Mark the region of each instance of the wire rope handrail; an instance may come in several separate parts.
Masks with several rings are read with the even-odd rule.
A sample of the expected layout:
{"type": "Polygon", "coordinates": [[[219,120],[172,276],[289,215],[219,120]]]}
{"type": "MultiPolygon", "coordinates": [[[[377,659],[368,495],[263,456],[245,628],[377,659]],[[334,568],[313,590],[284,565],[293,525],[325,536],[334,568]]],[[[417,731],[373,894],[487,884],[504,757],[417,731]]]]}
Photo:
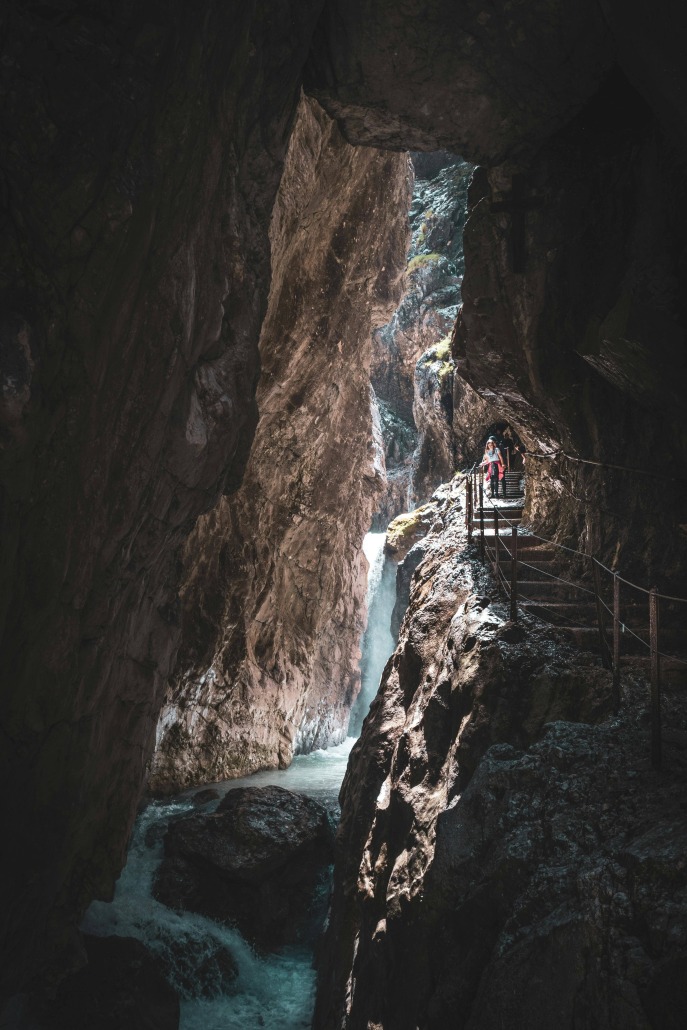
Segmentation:
{"type": "MultiPolygon", "coordinates": [[[[661,659],[687,668],[687,660],[659,649],[659,604],[660,600],[674,604],[687,604],[687,598],[658,592],[658,587],[644,588],[609,568],[594,555],[567,546],[537,534],[536,545],[546,545],[589,562],[593,574],[594,590],[575,582],[524,561],[518,555],[518,525],[506,517],[504,509],[492,502],[489,506],[493,512],[493,546],[485,540],[485,512],[487,508],[481,483],[478,490],[474,467],[466,477],[466,523],[471,541],[476,513],[475,509],[479,496],[480,553],[491,565],[500,586],[504,586],[506,595],[510,594],[511,619],[517,622],[518,590],[518,566],[536,573],[542,577],[593,597],[596,605],[596,618],[602,664],[614,674],[612,688],[614,711],[618,711],[620,703],[620,635],[627,634],[649,651],[651,667],[651,761],[655,769],[661,767],[661,659]],[[649,597],[649,642],[645,640],[626,623],[621,621],[620,584],[649,597]],[[602,598],[601,571],[613,578],[613,610],[602,598]],[[613,646],[612,651],[606,635],[606,613],[611,617],[613,628],[613,646]],[[510,562],[510,585],[502,567],[500,557],[502,549],[510,562]],[[512,552],[505,541],[509,537],[500,535],[501,524],[511,528],[512,552]]],[[[553,606],[544,599],[524,595],[519,600],[554,614],[553,606]]],[[[559,610],[554,613],[559,625],[561,620],[575,627],[574,621],[559,610]]],[[[576,460],[561,450],[563,456],[576,460]]],[[[587,462],[605,467],[601,463],[587,462]]],[[[523,580],[523,584],[536,581],[523,580]]]]}

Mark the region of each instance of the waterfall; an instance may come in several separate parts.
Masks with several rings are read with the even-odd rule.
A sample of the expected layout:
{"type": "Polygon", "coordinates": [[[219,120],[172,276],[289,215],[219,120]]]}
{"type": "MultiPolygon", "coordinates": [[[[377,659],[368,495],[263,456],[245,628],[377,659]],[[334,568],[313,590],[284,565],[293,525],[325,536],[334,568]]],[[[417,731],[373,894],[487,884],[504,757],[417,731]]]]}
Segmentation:
{"type": "Polygon", "coordinates": [[[349,726],[349,734],[358,737],[363,721],[377,692],[382,673],[388,659],[395,647],[395,641],[391,631],[391,619],[396,597],[396,565],[385,558],[384,549],[386,535],[383,531],[366,534],[362,549],[369,563],[367,593],[368,623],[361,642],[361,690],[352,711],[349,726]]]}

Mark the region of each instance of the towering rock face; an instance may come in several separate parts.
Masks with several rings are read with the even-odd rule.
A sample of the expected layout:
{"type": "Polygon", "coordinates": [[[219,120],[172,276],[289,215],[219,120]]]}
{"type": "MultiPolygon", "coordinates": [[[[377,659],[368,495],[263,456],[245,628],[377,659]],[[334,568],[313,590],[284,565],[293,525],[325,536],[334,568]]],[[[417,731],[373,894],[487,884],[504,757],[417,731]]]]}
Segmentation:
{"type": "MultiPolygon", "coordinates": [[[[446,148],[489,166],[474,178],[465,243],[466,273],[462,288],[464,334],[455,336],[456,388],[464,399],[467,385],[491,406],[491,415],[511,423],[530,449],[530,515],[549,531],[557,531],[646,578],[680,579],[685,567],[685,538],[679,529],[684,505],[682,458],[666,497],[653,467],[663,439],[674,439],[679,456],[687,451],[677,387],[684,375],[685,341],[684,176],[687,150],[684,116],[677,113],[680,78],[670,83],[649,67],[645,54],[634,65],[631,56],[644,48],[644,36],[636,18],[622,20],[618,5],[566,4],[556,0],[512,4],[493,15],[476,4],[466,4],[458,18],[452,5],[416,3],[401,10],[389,1],[329,4],[319,24],[307,72],[308,86],[354,141],[446,148]],[[631,526],[647,521],[656,526],[637,542],[631,526]],[[411,30],[405,18],[416,11],[411,30]]],[[[654,52],[672,53],[669,25],[663,15],[646,30],[654,52]]]]}
{"type": "Polygon", "coordinates": [[[443,155],[443,164],[430,179],[416,172],[412,204],[410,210],[411,239],[408,254],[408,283],[402,300],[390,321],[374,333],[373,344],[372,384],[378,397],[391,406],[395,413],[407,422],[413,421],[415,365],[421,354],[452,331],[461,297],[460,286],[464,272],[463,231],[467,210],[467,189],[473,167],[455,156],[443,155]]]}
{"type": "Polygon", "coordinates": [[[298,96],[300,70],[321,2],[232,5],[208,1],[201,12],[181,2],[116,6],[99,1],[58,6],[2,5],[2,155],[4,226],[0,248],[2,329],[0,660],[2,699],[1,788],[9,867],[2,881],[3,985],[17,991],[38,966],[70,962],[65,926],[94,895],[108,896],[121,865],[165,686],[179,637],[177,552],[197,516],[240,479],[256,420],[257,343],[269,288],[269,222],[298,96]]]}
{"type": "Polygon", "coordinates": [[[365,580],[361,544],[384,483],[384,465],[373,439],[369,382],[371,329],[387,318],[399,296],[406,255],[410,174],[406,155],[351,147],[315,101],[303,100],[294,130],[271,229],[273,285],[261,339],[262,376],[257,396],[261,417],[242,488],[199,522],[185,549],[182,597],[183,645],[161,717],[150,785],[159,791],[240,774],[262,767],[289,764],[294,752],[340,742],[345,736],[351,705],[359,689],[359,642],[364,623],[365,580]]]}
{"type": "Polygon", "coordinates": [[[454,155],[440,152],[412,155],[415,178],[410,216],[411,238],[408,258],[406,291],[391,320],[374,333],[371,380],[381,409],[388,477],[387,491],[379,507],[376,524],[384,528],[395,515],[428,498],[435,487],[453,473],[452,405],[453,367],[449,343],[461,299],[460,286],[464,272],[463,232],[467,211],[467,190],[473,166],[454,155]]]}

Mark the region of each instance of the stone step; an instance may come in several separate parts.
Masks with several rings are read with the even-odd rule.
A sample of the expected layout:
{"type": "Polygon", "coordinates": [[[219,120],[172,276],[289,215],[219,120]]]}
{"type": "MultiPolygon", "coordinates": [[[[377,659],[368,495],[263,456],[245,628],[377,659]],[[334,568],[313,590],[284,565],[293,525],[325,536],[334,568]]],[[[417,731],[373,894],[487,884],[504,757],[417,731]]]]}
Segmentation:
{"type": "MultiPolygon", "coordinates": [[[[562,633],[582,650],[598,654],[602,651],[597,627],[581,627],[559,626],[558,628],[562,633]]],[[[648,649],[642,642],[631,635],[625,634],[621,646],[621,651],[626,655],[641,656],[648,653],[648,649]]],[[[606,635],[609,647],[613,647],[611,636],[607,633],[606,635]]]]}
{"type": "MultiPolygon", "coordinates": [[[[517,565],[517,576],[518,582],[528,582],[534,580],[542,580],[542,573],[549,573],[553,576],[557,576],[557,569],[552,559],[545,555],[541,556],[535,553],[526,557],[520,556],[517,565]]],[[[510,583],[512,560],[508,557],[502,556],[499,563],[503,575],[510,583]]],[[[553,582],[559,582],[555,578],[553,582]]]]}
{"type": "MultiPolygon", "coordinates": [[[[622,634],[620,643],[621,655],[636,655],[649,657],[649,633],[648,628],[622,634]]],[[[570,627],[563,626],[558,627],[573,639],[584,650],[598,651],[599,647],[598,629],[594,627],[570,627]]],[[[684,635],[676,631],[670,631],[662,630],[660,636],[659,650],[669,654],[676,653],[684,646],[684,635]]],[[[606,636],[609,646],[612,647],[612,633],[610,627],[605,626],[606,636]]]]}
{"type": "Polygon", "coordinates": [[[531,600],[519,600],[520,606],[530,614],[542,619],[543,621],[558,625],[591,626],[596,624],[597,614],[595,604],[577,603],[571,601],[531,600]]]}
{"type": "Polygon", "coordinates": [[[574,585],[569,585],[554,579],[543,578],[523,581],[523,588],[521,592],[524,599],[535,600],[579,601],[583,598],[588,596],[579,588],[574,585]]]}
{"type": "MultiPolygon", "coordinates": [[[[660,673],[662,685],[668,689],[687,690],[687,658],[670,657],[660,659],[660,673]]],[[[621,653],[620,659],[621,675],[623,670],[639,670],[649,679],[651,675],[651,661],[650,656],[635,656],[621,653]]]]}
{"type": "MultiPolygon", "coordinates": [[[[581,626],[596,625],[597,617],[596,601],[561,600],[546,598],[533,597],[528,582],[526,590],[528,598],[521,601],[523,607],[531,613],[547,621],[563,622],[581,626]]],[[[625,608],[622,614],[621,624],[635,630],[645,632],[647,627],[646,611],[639,605],[631,609],[625,608]]],[[[613,619],[607,612],[604,617],[604,624],[609,635],[613,632],[613,619]]],[[[624,634],[621,627],[621,639],[624,634]]]]}

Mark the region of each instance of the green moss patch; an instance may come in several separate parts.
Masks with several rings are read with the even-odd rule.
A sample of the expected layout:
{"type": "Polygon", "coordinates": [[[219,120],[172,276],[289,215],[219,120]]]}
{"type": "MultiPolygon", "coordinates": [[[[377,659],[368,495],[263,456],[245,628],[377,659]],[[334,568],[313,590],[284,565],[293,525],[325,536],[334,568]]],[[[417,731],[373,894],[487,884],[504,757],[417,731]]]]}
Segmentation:
{"type": "Polygon", "coordinates": [[[386,551],[399,562],[415,543],[426,535],[431,525],[434,508],[430,505],[424,505],[411,512],[400,514],[389,525],[386,532],[386,551]]]}
{"type": "Polygon", "coordinates": [[[433,251],[432,253],[416,255],[407,265],[407,272],[410,274],[420,269],[440,260],[442,255],[433,251]]]}

